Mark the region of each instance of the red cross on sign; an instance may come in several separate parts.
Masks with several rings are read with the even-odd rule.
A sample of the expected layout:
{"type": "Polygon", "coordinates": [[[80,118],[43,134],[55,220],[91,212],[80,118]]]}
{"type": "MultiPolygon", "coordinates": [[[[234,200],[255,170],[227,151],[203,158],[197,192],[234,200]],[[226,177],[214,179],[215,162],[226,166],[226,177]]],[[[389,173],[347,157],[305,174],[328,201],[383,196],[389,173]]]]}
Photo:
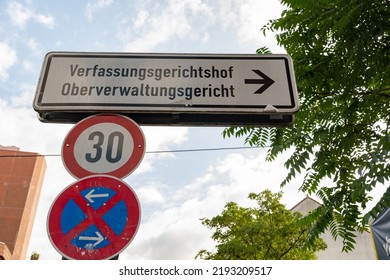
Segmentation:
{"type": "Polygon", "coordinates": [[[140,223],[140,209],[138,200],[132,189],[122,181],[112,176],[92,176],[84,178],[69,186],[59,194],[53,203],[49,211],[47,226],[48,234],[51,241],[56,250],[63,256],[69,259],[86,260],[92,260],[109,259],[117,255],[127,247],[135,235],[140,223]]]}

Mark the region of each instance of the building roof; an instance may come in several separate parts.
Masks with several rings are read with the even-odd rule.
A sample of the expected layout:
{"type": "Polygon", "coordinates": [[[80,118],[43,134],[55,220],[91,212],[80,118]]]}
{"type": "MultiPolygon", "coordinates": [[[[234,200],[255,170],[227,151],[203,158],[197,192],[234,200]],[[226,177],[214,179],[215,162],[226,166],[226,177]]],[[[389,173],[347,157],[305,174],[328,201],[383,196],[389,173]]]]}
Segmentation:
{"type": "Polygon", "coordinates": [[[304,199],[299,202],[294,206],[290,209],[290,211],[295,212],[300,212],[304,215],[308,214],[311,211],[315,209],[321,205],[321,203],[308,196],[307,195],[304,199]]]}
{"type": "Polygon", "coordinates": [[[19,151],[20,149],[18,147],[14,146],[4,146],[0,145],[0,150],[6,150],[15,151],[19,151]]]}

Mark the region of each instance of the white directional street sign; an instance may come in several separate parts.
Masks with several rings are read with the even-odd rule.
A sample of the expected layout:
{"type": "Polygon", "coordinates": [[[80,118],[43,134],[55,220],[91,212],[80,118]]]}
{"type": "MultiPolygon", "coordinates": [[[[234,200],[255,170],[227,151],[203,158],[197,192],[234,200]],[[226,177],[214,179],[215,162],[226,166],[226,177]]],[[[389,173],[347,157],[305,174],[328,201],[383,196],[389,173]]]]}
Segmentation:
{"type": "Polygon", "coordinates": [[[104,112],[113,112],[127,115],[140,124],[184,124],[207,125],[251,123],[274,123],[287,124],[292,122],[293,116],[299,109],[299,103],[291,57],[285,55],[199,54],[87,53],[54,52],[46,54],[34,102],[34,108],[39,114],[40,120],[48,122],[75,122],[92,114],[104,112]]]}

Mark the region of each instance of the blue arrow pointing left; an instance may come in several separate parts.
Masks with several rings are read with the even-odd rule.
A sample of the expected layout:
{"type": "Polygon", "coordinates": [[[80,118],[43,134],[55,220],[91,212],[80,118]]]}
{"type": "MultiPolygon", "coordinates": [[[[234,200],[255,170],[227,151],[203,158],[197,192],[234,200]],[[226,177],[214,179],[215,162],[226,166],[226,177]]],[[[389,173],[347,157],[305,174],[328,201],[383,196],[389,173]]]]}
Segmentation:
{"type": "Polygon", "coordinates": [[[96,186],[96,187],[89,188],[82,191],[80,193],[88,203],[90,205],[91,205],[94,210],[96,210],[102,206],[105,203],[113,196],[117,193],[113,190],[105,187],[100,186],[96,186]]]}

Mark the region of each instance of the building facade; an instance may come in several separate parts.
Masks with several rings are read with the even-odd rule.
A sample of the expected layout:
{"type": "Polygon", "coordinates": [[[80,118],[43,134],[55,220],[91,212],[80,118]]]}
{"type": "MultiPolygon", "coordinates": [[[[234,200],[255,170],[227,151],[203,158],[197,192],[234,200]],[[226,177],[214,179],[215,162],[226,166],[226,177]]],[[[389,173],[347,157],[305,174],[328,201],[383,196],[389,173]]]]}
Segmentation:
{"type": "Polygon", "coordinates": [[[21,260],[25,259],[37,208],[42,185],[46,168],[46,163],[44,157],[36,153],[24,152],[15,147],[6,147],[0,146],[0,260],[21,260]]]}
{"type": "MultiPolygon", "coordinates": [[[[319,260],[376,260],[376,255],[372,240],[369,232],[362,232],[364,233],[355,232],[356,238],[355,250],[348,252],[342,252],[342,248],[343,244],[341,238],[334,239],[330,232],[326,231],[321,237],[327,245],[327,250],[317,252],[316,254],[319,260]]],[[[305,215],[316,208],[321,205],[320,203],[311,198],[307,196],[306,198],[305,198],[290,210],[294,212],[297,211],[305,215]]]]}

